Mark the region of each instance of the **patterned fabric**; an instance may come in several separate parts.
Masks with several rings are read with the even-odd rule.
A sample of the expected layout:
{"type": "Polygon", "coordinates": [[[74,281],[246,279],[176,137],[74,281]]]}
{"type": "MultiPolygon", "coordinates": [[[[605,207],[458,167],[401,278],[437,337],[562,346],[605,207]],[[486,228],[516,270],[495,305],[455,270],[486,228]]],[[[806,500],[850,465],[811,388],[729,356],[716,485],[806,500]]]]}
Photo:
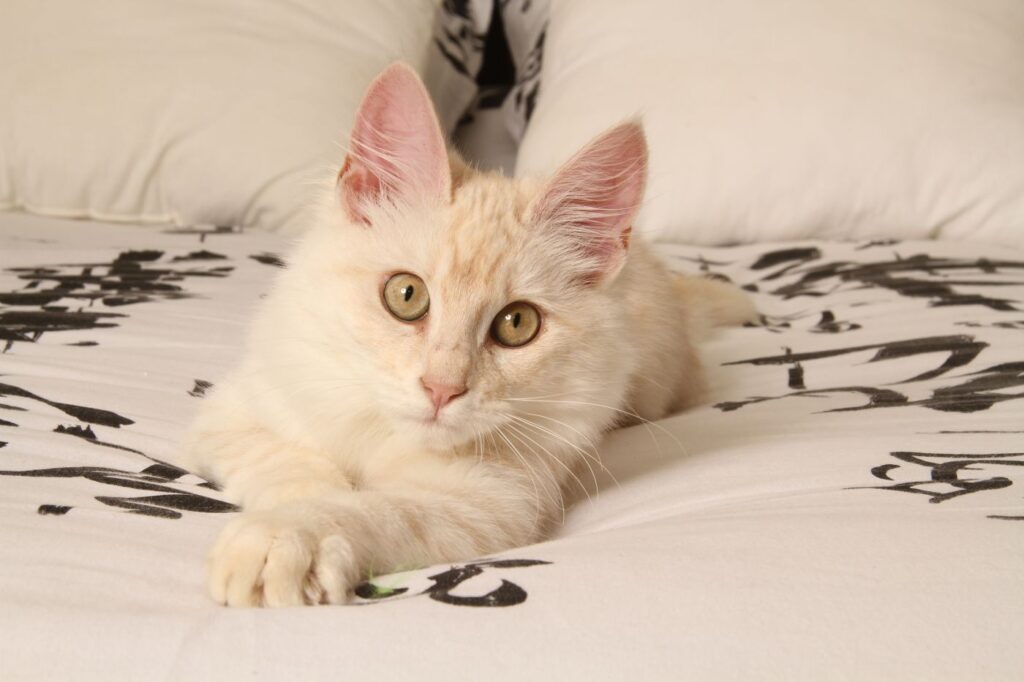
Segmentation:
{"type": "Polygon", "coordinates": [[[500,7],[508,41],[508,45],[516,71],[516,81],[502,107],[509,130],[517,140],[521,139],[534,109],[539,91],[544,43],[547,29],[550,0],[500,0],[500,7]]]}
{"type": "Polygon", "coordinates": [[[374,578],[356,590],[356,607],[248,613],[218,608],[206,599],[202,572],[204,552],[235,508],[214,486],[173,464],[175,444],[204,397],[237,355],[251,311],[286,258],[282,238],[226,228],[162,230],[51,221],[0,215],[0,616],[0,677],[128,678],[290,676],[296,679],[384,679],[405,671],[454,679],[640,679],[744,677],[817,680],[842,671],[867,679],[956,678],[966,670],[984,670],[986,679],[1012,679],[1024,664],[1020,640],[1024,445],[1024,253],[960,243],[805,243],[716,248],[663,247],[673,268],[733,280],[754,294],[762,324],[719,332],[707,345],[706,360],[713,386],[706,404],[682,415],[612,433],[600,451],[604,467],[580,475],[589,495],[569,510],[555,540],[490,557],[374,578]]]}
{"type": "Polygon", "coordinates": [[[540,85],[540,73],[550,0],[445,0],[439,12],[435,32],[432,58],[428,63],[425,80],[433,96],[445,129],[453,132],[460,122],[471,120],[477,111],[500,108],[505,127],[515,140],[521,139],[534,108],[540,85]],[[494,51],[510,61],[515,75],[507,82],[481,85],[479,81],[482,73],[488,41],[505,41],[502,49],[494,51]],[[493,22],[496,18],[501,24],[502,31],[496,31],[493,22]]]}
{"type": "Polygon", "coordinates": [[[494,0],[444,0],[438,13],[435,27],[431,58],[428,60],[424,80],[433,97],[443,127],[450,132],[454,130],[458,121],[471,106],[478,94],[477,77],[483,64],[485,43],[492,17],[494,0]]]}

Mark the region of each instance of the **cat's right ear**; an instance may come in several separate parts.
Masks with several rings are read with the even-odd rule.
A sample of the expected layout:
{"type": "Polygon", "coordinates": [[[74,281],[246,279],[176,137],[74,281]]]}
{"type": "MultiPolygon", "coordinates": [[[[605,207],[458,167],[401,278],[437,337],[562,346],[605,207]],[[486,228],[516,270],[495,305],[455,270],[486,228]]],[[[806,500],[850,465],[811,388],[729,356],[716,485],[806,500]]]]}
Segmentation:
{"type": "Polygon", "coordinates": [[[371,83],[357,111],[349,145],[349,151],[338,177],[338,190],[342,205],[351,220],[369,225],[368,208],[383,201],[400,202],[414,202],[420,200],[450,200],[452,181],[444,138],[429,95],[416,73],[408,65],[396,63],[385,70],[371,83]]]}

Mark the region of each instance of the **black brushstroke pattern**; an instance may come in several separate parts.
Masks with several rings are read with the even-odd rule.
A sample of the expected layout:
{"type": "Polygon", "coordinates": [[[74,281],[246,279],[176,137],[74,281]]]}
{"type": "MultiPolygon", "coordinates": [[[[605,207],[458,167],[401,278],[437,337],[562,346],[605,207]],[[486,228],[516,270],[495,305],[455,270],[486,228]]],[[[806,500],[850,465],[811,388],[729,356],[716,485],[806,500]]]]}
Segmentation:
{"type": "Polygon", "coordinates": [[[900,465],[892,464],[885,464],[872,468],[871,471],[872,475],[883,480],[892,480],[889,476],[889,472],[893,469],[898,469],[900,465]]]}
{"type": "Polygon", "coordinates": [[[879,408],[916,406],[944,412],[972,413],[986,410],[999,403],[1024,398],[1024,392],[1004,392],[1008,389],[1024,387],[1024,362],[999,364],[968,375],[967,379],[960,383],[935,389],[927,399],[911,400],[904,394],[892,389],[861,386],[845,386],[806,390],[799,390],[776,396],[758,396],[738,401],[719,402],[715,407],[725,412],[734,411],[749,405],[791,397],[817,397],[840,393],[852,393],[866,396],[869,402],[858,406],[829,409],[823,412],[843,412],[879,408]]]}
{"type": "Polygon", "coordinates": [[[901,240],[895,239],[880,239],[878,240],[872,240],[866,243],[859,245],[856,250],[860,251],[875,247],[892,246],[899,244],[901,240]]]}
{"type": "Polygon", "coordinates": [[[516,77],[510,96],[514,113],[517,117],[514,134],[518,136],[522,134],[533,114],[542,85],[541,76],[548,24],[546,20],[533,38],[533,44],[525,54],[519,54],[517,50],[512,51],[515,67],[516,77]]]}
{"type": "Polygon", "coordinates": [[[125,509],[131,513],[162,518],[178,519],[182,517],[182,511],[200,513],[222,513],[239,511],[236,505],[188,492],[177,492],[172,494],[132,497],[119,497],[97,496],[96,500],[107,505],[125,509]]]}
{"type": "MultiPolygon", "coordinates": [[[[456,595],[451,593],[458,587],[467,581],[482,574],[488,569],[516,568],[550,564],[550,562],[538,560],[510,559],[475,562],[461,565],[455,565],[446,570],[428,577],[434,584],[417,594],[426,595],[433,600],[455,606],[490,607],[506,607],[520,604],[527,600],[527,592],[518,585],[503,579],[498,587],[483,594],[469,595],[456,595]]],[[[364,599],[380,601],[399,596],[408,592],[408,588],[391,588],[378,586],[368,581],[356,587],[355,594],[364,599]]]]}
{"type": "Polygon", "coordinates": [[[185,255],[172,257],[172,262],[177,262],[203,260],[223,260],[227,259],[227,256],[203,249],[198,251],[191,252],[185,255]]]}
{"type": "MultiPolygon", "coordinates": [[[[1004,475],[993,475],[979,476],[980,466],[999,467],[1010,467],[1009,471],[1015,471],[1014,467],[1024,467],[1024,452],[974,454],[960,453],[940,453],[897,451],[889,454],[903,464],[889,464],[873,467],[871,472],[874,477],[887,481],[894,481],[891,473],[904,467],[910,468],[917,467],[925,469],[929,475],[927,479],[895,482],[891,485],[873,486],[863,486],[863,488],[887,490],[926,496],[930,503],[942,503],[965,495],[1002,489],[1013,485],[1013,480],[1004,475]]],[[[989,515],[988,518],[1016,519],[1016,516],[989,515]]]]}
{"type": "Polygon", "coordinates": [[[860,324],[849,322],[837,321],[834,313],[830,310],[826,310],[821,313],[820,321],[810,331],[813,333],[839,333],[849,331],[853,331],[861,328],[860,324]]]}
{"type": "Polygon", "coordinates": [[[971,362],[989,345],[968,335],[946,336],[924,337],[892,342],[838,348],[794,354],[788,351],[782,355],[768,356],[730,362],[724,365],[750,364],[755,365],[780,365],[804,362],[854,353],[875,350],[875,354],[867,361],[870,363],[931,353],[948,353],[946,360],[938,367],[905,380],[904,382],[921,381],[939,376],[971,362]]]}
{"type": "Polygon", "coordinates": [[[141,451],[133,448],[105,441],[99,440],[90,426],[83,427],[76,425],[65,426],[63,425],[58,425],[53,432],[71,435],[82,439],[92,444],[129,452],[145,456],[141,451]]]}
{"type": "Polygon", "coordinates": [[[60,302],[91,306],[98,302],[109,309],[162,300],[172,300],[192,297],[183,284],[188,278],[205,277],[226,277],[234,268],[230,266],[209,266],[177,265],[193,261],[225,260],[226,256],[203,250],[172,258],[164,266],[157,263],[166,255],[160,250],[128,250],[120,252],[111,262],[80,263],[46,266],[9,268],[25,285],[21,290],[0,292],[0,304],[11,308],[0,308],[0,341],[6,341],[5,352],[16,342],[36,342],[44,333],[88,330],[116,327],[124,314],[54,304],[60,302]]]}
{"type": "Polygon", "coordinates": [[[931,433],[947,435],[956,434],[1024,434],[1024,430],[942,430],[934,432],[922,432],[925,433],[931,433]]]}
{"type": "Polygon", "coordinates": [[[805,389],[804,372],[802,365],[800,363],[796,363],[788,369],[788,386],[792,389],[805,389]]]}
{"type": "Polygon", "coordinates": [[[822,257],[822,252],[817,247],[795,247],[769,252],[761,255],[749,268],[754,271],[772,268],[778,268],[760,278],[765,282],[769,282],[779,279],[811,261],[817,260],[822,257]]]}
{"type": "Polygon", "coordinates": [[[9,396],[25,398],[39,402],[59,410],[83,422],[116,428],[134,423],[134,421],[108,410],[77,405],[49,400],[26,390],[6,383],[0,383],[0,396],[9,396]]]}
{"type": "MultiPolygon", "coordinates": [[[[182,491],[166,485],[189,473],[184,470],[166,463],[158,462],[139,472],[97,466],[63,467],[14,471],[0,471],[0,476],[44,478],[81,478],[105,485],[159,493],[155,495],[131,497],[95,496],[96,500],[106,505],[123,509],[134,514],[173,519],[181,518],[183,511],[206,513],[223,513],[239,511],[233,504],[187,491],[182,491]]],[[[42,505],[39,509],[40,514],[51,514],[56,512],[43,510],[62,509],[60,515],[72,508],[59,505],[42,505]]]]}
{"type": "Polygon", "coordinates": [[[23,311],[13,310],[2,310],[0,314],[0,339],[4,340],[24,342],[36,342],[43,333],[73,330],[88,330],[114,327],[118,325],[108,320],[125,316],[115,313],[99,313],[80,311],[72,312],[23,311]]]}
{"type": "Polygon", "coordinates": [[[762,254],[754,263],[750,265],[750,269],[755,270],[760,270],[786,263],[798,262],[802,263],[812,260],[820,259],[822,256],[821,250],[816,247],[796,247],[772,251],[762,254]]]}
{"type": "Polygon", "coordinates": [[[279,256],[275,254],[266,252],[250,255],[249,258],[265,265],[282,268],[286,267],[286,262],[279,256]]]}
{"type": "Polygon", "coordinates": [[[929,408],[949,412],[974,412],[987,409],[1000,402],[1024,398],[1024,392],[1012,393],[1000,392],[1009,389],[1024,387],[1024,361],[996,365],[968,375],[969,379],[963,383],[936,389],[931,398],[917,403],[929,408]]]}
{"type": "Polygon", "coordinates": [[[842,285],[851,284],[858,288],[866,287],[887,289],[905,297],[928,299],[930,307],[978,305],[997,311],[1018,311],[1016,300],[957,291],[957,287],[1004,287],[1024,284],[1024,280],[964,279],[945,279],[948,273],[978,272],[988,275],[1006,271],[1017,273],[1024,271],[1024,261],[977,259],[957,259],[918,254],[910,257],[870,262],[837,261],[798,269],[803,272],[796,281],[777,288],[772,293],[787,299],[803,296],[823,296],[842,285]]]}
{"type": "Polygon", "coordinates": [[[791,321],[785,317],[769,316],[761,314],[756,322],[747,321],[742,326],[749,328],[761,328],[768,332],[777,333],[783,332],[791,328],[791,321]]]}
{"type": "Polygon", "coordinates": [[[442,56],[456,72],[474,81],[483,61],[484,43],[486,35],[486,26],[482,32],[476,25],[481,23],[474,15],[471,4],[466,0],[445,0],[437,18],[438,23],[435,29],[434,45],[442,56]]]}
{"type": "Polygon", "coordinates": [[[715,404],[715,407],[725,412],[735,411],[748,405],[771,401],[787,397],[821,397],[831,394],[849,393],[862,395],[868,398],[868,403],[852,407],[835,408],[822,411],[826,413],[856,411],[874,408],[904,406],[918,404],[909,401],[908,397],[894,390],[862,386],[844,386],[834,388],[810,390],[800,390],[778,396],[759,396],[740,401],[728,401],[715,404]]]}
{"type": "Polygon", "coordinates": [[[212,382],[200,379],[195,379],[193,388],[187,392],[189,396],[200,398],[204,397],[209,389],[213,387],[212,382]]]}
{"type": "Polygon", "coordinates": [[[1012,330],[1024,330],[1024,320],[1016,320],[1012,321],[1002,321],[985,324],[977,322],[956,322],[956,326],[961,326],[973,328],[990,328],[1012,330]]]}
{"type": "Polygon", "coordinates": [[[198,235],[200,244],[205,242],[207,236],[220,236],[240,234],[243,232],[243,228],[236,226],[209,226],[205,227],[194,226],[190,227],[181,227],[164,230],[164,233],[178,235],[198,235]]]}

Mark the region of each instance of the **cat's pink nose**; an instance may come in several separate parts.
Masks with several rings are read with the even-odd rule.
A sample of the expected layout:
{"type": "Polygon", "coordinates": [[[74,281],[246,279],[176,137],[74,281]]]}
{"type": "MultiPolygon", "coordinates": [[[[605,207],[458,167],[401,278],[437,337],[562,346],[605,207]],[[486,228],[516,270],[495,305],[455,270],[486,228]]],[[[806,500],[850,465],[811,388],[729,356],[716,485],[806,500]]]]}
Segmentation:
{"type": "Polygon", "coordinates": [[[468,387],[451,385],[433,381],[425,378],[421,378],[421,382],[424,388],[431,400],[435,408],[435,417],[443,407],[453,400],[466,393],[468,387]]]}

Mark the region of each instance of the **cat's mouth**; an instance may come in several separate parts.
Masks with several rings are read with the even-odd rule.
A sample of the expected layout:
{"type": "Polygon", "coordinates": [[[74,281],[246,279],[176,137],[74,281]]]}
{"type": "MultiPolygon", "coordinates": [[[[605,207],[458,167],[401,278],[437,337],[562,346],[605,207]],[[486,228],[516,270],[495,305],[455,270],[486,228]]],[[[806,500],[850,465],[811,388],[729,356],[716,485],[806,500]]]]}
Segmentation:
{"type": "Polygon", "coordinates": [[[445,409],[436,415],[431,411],[406,413],[396,420],[396,427],[400,430],[413,431],[424,445],[431,449],[445,450],[472,441],[474,432],[467,415],[463,413],[457,414],[449,414],[445,409]]]}
{"type": "Polygon", "coordinates": [[[449,436],[459,431],[459,421],[443,412],[439,414],[435,414],[431,412],[409,414],[402,420],[408,423],[413,423],[419,428],[428,433],[445,434],[449,436]]]}

